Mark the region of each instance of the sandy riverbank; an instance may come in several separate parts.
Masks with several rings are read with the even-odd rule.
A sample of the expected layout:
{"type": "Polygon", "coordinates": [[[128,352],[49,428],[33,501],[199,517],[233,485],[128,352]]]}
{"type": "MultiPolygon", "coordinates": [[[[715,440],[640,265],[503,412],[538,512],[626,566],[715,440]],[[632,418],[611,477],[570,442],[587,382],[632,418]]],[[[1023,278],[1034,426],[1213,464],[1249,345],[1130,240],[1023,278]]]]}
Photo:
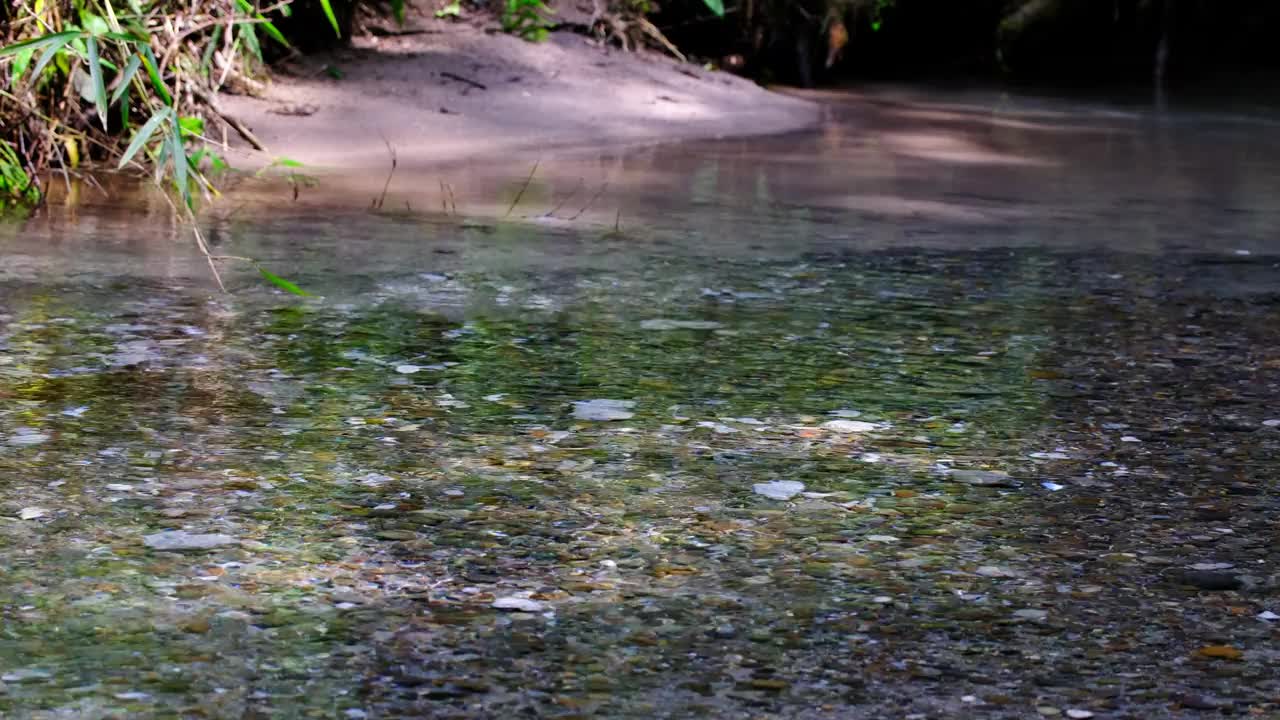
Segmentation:
{"type": "Polygon", "coordinates": [[[534,44],[494,31],[479,20],[458,23],[436,20],[428,8],[415,8],[404,26],[392,28],[393,35],[366,33],[354,40],[351,48],[330,55],[308,57],[274,80],[261,97],[226,96],[222,105],[244,121],[268,148],[248,159],[252,164],[284,155],[319,170],[354,171],[387,167],[387,143],[394,147],[402,168],[424,167],[556,147],[627,144],[776,133],[808,127],[818,120],[819,109],[814,103],[768,91],[744,79],[651,53],[622,52],[569,32],[554,32],[548,41],[534,44]],[[330,76],[329,67],[340,70],[340,80],[330,76]]]}

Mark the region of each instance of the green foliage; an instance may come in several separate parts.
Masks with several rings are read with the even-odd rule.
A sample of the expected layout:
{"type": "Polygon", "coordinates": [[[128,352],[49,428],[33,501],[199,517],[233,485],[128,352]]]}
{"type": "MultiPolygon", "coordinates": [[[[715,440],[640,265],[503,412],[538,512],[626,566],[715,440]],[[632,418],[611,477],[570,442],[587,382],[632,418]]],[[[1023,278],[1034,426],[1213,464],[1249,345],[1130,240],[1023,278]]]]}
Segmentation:
{"type": "Polygon", "coordinates": [[[0,139],[0,209],[4,208],[8,203],[31,204],[37,202],[39,198],[39,188],[23,167],[20,159],[14,149],[6,142],[0,139]]]}
{"type": "MultiPolygon", "coordinates": [[[[84,157],[111,161],[121,168],[134,164],[150,168],[158,178],[169,178],[182,205],[191,208],[201,192],[212,190],[202,168],[225,168],[225,162],[202,147],[206,123],[217,117],[208,103],[226,77],[249,77],[263,61],[258,32],[285,46],[288,41],[250,0],[201,0],[192,7],[170,0],[115,6],[116,0],[36,0],[17,4],[13,21],[0,35],[0,61],[9,60],[8,85],[0,97],[1,140],[26,148],[28,166],[75,169],[84,157]]],[[[329,0],[322,0],[329,15],[329,0]]]]}
{"type": "Polygon", "coordinates": [[[703,0],[707,8],[718,17],[724,17],[725,11],[723,0],[703,0]]]}
{"type": "Polygon", "coordinates": [[[555,12],[541,0],[505,0],[501,18],[504,31],[519,36],[527,41],[538,42],[545,40],[554,24],[549,17],[555,12]]]}
{"type": "Polygon", "coordinates": [[[271,272],[260,266],[257,267],[260,274],[269,282],[279,288],[289,293],[300,296],[308,297],[312,294],[304,290],[294,283],[271,272]]]}

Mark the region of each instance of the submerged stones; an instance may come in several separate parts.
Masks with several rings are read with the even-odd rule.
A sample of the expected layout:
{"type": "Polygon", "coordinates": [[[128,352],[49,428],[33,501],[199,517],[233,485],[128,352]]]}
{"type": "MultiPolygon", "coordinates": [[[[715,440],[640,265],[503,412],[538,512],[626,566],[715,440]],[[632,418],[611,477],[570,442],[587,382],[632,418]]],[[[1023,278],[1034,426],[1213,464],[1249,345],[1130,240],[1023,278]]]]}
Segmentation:
{"type": "Polygon", "coordinates": [[[1016,487],[1016,482],[1008,473],[1001,471],[973,470],[953,470],[948,475],[949,479],[955,482],[976,486],[1001,487],[1016,487]]]}
{"type": "Polygon", "coordinates": [[[491,605],[494,609],[530,613],[538,613],[544,611],[547,607],[545,603],[533,599],[510,596],[508,597],[501,597],[494,600],[491,605]]]}
{"type": "Polygon", "coordinates": [[[804,483],[796,481],[773,481],[766,483],[758,483],[753,485],[753,493],[772,499],[786,501],[804,492],[805,487],[804,483]]]}
{"type": "Polygon", "coordinates": [[[629,411],[637,404],[633,401],[610,399],[593,399],[584,401],[577,401],[573,403],[574,407],[573,414],[574,419],[590,421],[616,421],[629,419],[634,417],[634,413],[629,411]]]}
{"type": "Polygon", "coordinates": [[[689,330],[714,330],[722,327],[721,323],[713,321],[691,320],[682,320],[662,318],[643,320],[640,324],[640,329],[654,331],[689,330]]]}
{"type": "Polygon", "coordinates": [[[239,539],[223,534],[194,534],[179,530],[164,531],[143,537],[143,542],[148,548],[161,551],[199,551],[213,549],[219,547],[239,544],[239,539]]]}
{"type": "Polygon", "coordinates": [[[871,432],[882,428],[881,426],[874,423],[862,421],[843,419],[839,419],[826,422],[822,424],[823,428],[831,432],[843,434],[853,434],[871,432]]]}
{"type": "Polygon", "coordinates": [[[1192,586],[1203,590],[1220,591],[1240,589],[1244,584],[1241,578],[1235,574],[1216,570],[1206,570],[1190,569],[1183,571],[1177,575],[1177,579],[1183,584],[1192,586]]]}

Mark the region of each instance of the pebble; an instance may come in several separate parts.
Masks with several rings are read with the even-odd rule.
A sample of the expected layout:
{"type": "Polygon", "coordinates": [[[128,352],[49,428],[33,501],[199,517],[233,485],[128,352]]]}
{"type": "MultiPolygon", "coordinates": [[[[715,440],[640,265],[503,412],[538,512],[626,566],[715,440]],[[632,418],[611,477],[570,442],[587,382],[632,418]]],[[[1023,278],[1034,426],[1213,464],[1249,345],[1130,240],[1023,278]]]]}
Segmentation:
{"type": "Polygon", "coordinates": [[[1048,612],[1044,610],[1027,608],[1018,610],[1013,613],[1014,618],[1031,621],[1042,621],[1048,618],[1048,612]]]}
{"type": "Polygon", "coordinates": [[[1178,700],[1179,704],[1183,707],[1191,709],[1204,710],[1217,710],[1229,706],[1233,703],[1229,700],[1223,700],[1212,696],[1195,694],[1182,695],[1178,700]]]}
{"type": "Polygon", "coordinates": [[[1066,711],[1066,715],[1073,720],[1087,720],[1096,716],[1093,712],[1087,710],[1071,708],[1066,711]]]}
{"type": "Polygon", "coordinates": [[[532,599],[509,596],[495,599],[491,605],[494,609],[533,613],[543,612],[547,606],[543,603],[532,599]]]}
{"type": "Polygon", "coordinates": [[[659,318],[641,321],[640,325],[641,329],[661,331],[680,330],[712,330],[721,328],[722,324],[714,321],[684,320],[659,318]]]}
{"type": "Polygon", "coordinates": [[[54,676],[48,671],[32,668],[25,668],[6,673],[0,677],[0,680],[11,683],[32,682],[42,681],[51,679],[54,676]]]}
{"type": "Polygon", "coordinates": [[[606,399],[594,399],[583,401],[577,401],[573,403],[574,407],[573,415],[574,419],[593,421],[614,421],[630,419],[635,415],[629,410],[637,404],[633,401],[606,399]]]}
{"type": "Polygon", "coordinates": [[[1208,570],[1188,570],[1181,573],[1178,577],[1182,583],[1206,590],[1232,590],[1239,589],[1243,584],[1240,578],[1232,573],[1208,570]]]}
{"type": "Polygon", "coordinates": [[[753,492],[771,499],[787,501],[803,492],[806,486],[802,483],[797,481],[774,481],[766,483],[758,483],[753,485],[753,492]]]}
{"type": "Polygon", "coordinates": [[[949,478],[956,482],[977,486],[1008,487],[1014,486],[1015,481],[1008,473],[1001,471],[971,470],[954,470],[949,473],[949,478]]]}
{"type": "Polygon", "coordinates": [[[18,513],[17,517],[22,520],[32,520],[47,516],[49,512],[47,509],[33,506],[31,507],[22,508],[18,513]]]}
{"type": "Polygon", "coordinates": [[[394,368],[397,373],[402,374],[414,374],[422,370],[423,368],[419,366],[411,364],[400,364],[394,368]]]}
{"type": "Polygon", "coordinates": [[[43,443],[50,439],[50,435],[39,433],[23,433],[8,437],[8,443],[15,445],[30,445],[43,443]]]}
{"type": "Polygon", "coordinates": [[[143,540],[145,545],[153,550],[169,551],[207,550],[222,546],[238,544],[239,540],[234,537],[223,534],[193,534],[178,530],[161,532],[146,536],[143,540]]]}
{"type": "Polygon", "coordinates": [[[874,423],[854,420],[833,420],[822,424],[822,428],[835,433],[849,434],[869,432],[880,429],[881,426],[874,423]]]}

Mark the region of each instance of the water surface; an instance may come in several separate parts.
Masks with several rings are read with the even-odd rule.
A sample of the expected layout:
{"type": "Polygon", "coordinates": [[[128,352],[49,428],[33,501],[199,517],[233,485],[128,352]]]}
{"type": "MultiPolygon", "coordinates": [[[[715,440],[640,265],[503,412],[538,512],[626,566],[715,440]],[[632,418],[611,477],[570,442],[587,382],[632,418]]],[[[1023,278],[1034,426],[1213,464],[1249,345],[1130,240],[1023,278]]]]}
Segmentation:
{"type": "Polygon", "coordinates": [[[113,208],[83,190],[83,204],[0,225],[0,613],[0,713],[19,718],[562,717],[1020,718],[1042,716],[1169,718],[1213,710],[1267,717],[1275,708],[1277,384],[1280,380],[1275,182],[1280,171],[1274,120],[980,94],[933,96],[900,90],[828,98],[831,120],[815,133],[555,156],[397,174],[379,211],[367,208],[383,180],[325,179],[318,187],[247,186],[211,210],[204,226],[216,253],[252,257],[316,295],[302,299],[275,291],[242,262],[223,265],[230,294],[217,293],[203,262],[160,201],[113,208]],[[170,551],[197,534],[213,547],[170,551]]]}

